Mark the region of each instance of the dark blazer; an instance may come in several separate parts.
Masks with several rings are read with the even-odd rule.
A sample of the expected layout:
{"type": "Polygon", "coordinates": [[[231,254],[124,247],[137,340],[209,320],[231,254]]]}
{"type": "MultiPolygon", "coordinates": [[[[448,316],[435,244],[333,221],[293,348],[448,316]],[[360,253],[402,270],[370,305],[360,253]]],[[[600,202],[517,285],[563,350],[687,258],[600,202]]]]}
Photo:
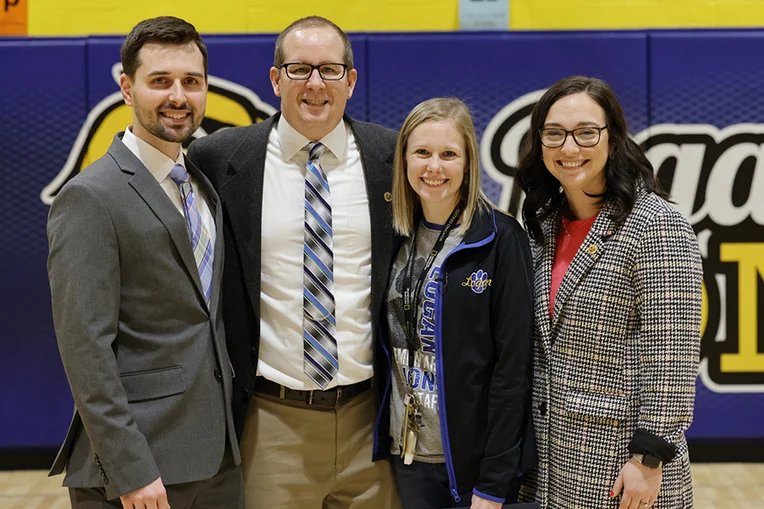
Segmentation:
{"type": "MultiPolygon", "coordinates": [[[[224,270],[223,293],[223,308],[228,346],[235,371],[233,408],[236,430],[241,437],[250,399],[253,393],[256,375],[260,334],[260,260],[263,181],[268,135],[281,114],[277,113],[263,122],[249,126],[226,129],[197,140],[189,148],[188,157],[210,180],[220,196],[224,212],[223,216],[227,256],[224,270]]],[[[360,150],[370,208],[372,255],[371,310],[373,338],[377,337],[378,318],[385,290],[392,247],[391,207],[392,165],[397,132],[374,124],[357,121],[345,116],[344,120],[353,132],[360,150]]],[[[378,364],[385,356],[375,340],[375,370],[381,369],[378,364]]]]}
{"type": "Polygon", "coordinates": [[[233,438],[233,421],[229,404],[232,374],[225,343],[220,304],[220,277],[223,265],[222,211],[215,193],[206,178],[189,163],[187,167],[207,194],[217,227],[211,301],[206,305],[185,220],[148,170],[121,141],[122,132],[116,136],[107,153],[65,185],[52,204],[48,224],[50,252],[48,263],[56,337],[76,406],[70,430],[49,474],[60,474],[66,466],[65,487],[103,487],[109,500],[146,485],[161,476],[165,485],[209,479],[219,470],[227,441],[239,463],[238,445],[233,438]]]}

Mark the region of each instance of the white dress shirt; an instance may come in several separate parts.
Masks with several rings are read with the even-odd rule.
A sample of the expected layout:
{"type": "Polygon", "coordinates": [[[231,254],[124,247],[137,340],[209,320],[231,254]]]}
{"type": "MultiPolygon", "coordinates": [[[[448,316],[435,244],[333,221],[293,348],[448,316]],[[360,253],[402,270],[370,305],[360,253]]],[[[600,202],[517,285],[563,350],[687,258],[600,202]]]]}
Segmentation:
{"type": "MultiPolygon", "coordinates": [[[[262,217],[261,278],[261,333],[257,375],[294,389],[319,389],[303,372],[303,264],[305,176],[308,152],[302,149],[311,141],[297,132],[282,116],[269,135],[264,173],[262,217]]],[[[360,154],[353,134],[343,121],[320,142],[327,146],[319,161],[330,185],[332,214],[334,265],[334,289],[336,328],[335,337],[338,347],[339,371],[328,387],[353,384],[370,378],[373,374],[371,315],[371,234],[369,205],[360,154]]]]}
{"type": "MultiPolygon", "coordinates": [[[[185,214],[179,187],[169,176],[174,166],[178,163],[185,168],[184,153],[180,151],[178,158],[174,161],[156,148],[133,134],[131,130],[132,126],[128,126],[122,139],[123,144],[140,160],[156,180],[173,203],[181,215],[185,216],[185,214]]],[[[190,182],[196,198],[196,204],[204,227],[210,238],[211,244],[215,246],[216,231],[214,218],[211,212],[206,194],[199,186],[194,177],[189,173],[190,182]]]]}

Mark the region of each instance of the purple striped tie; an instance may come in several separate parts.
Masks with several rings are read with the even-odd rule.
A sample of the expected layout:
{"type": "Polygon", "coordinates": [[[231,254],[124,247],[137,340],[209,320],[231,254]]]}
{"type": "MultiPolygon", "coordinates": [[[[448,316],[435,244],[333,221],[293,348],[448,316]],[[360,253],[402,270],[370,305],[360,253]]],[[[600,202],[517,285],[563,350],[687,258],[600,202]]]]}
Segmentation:
{"type": "Polygon", "coordinates": [[[212,284],[213,251],[210,237],[203,226],[197,206],[195,194],[190,182],[188,173],[182,165],[176,164],[170,173],[171,179],[179,186],[193,252],[198,269],[206,302],[209,306],[212,284]]]}
{"type": "Polygon", "coordinates": [[[325,174],[320,165],[319,159],[325,148],[321,143],[315,142],[308,145],[309,159],[306,169],[305,189],[303,299],[304,303],[303,324],[304,372],[323,390],[337,374],[339,366],[335,330],[336,326],[334,301],[333,249],[332,215],[329,184],[325,174]]]}

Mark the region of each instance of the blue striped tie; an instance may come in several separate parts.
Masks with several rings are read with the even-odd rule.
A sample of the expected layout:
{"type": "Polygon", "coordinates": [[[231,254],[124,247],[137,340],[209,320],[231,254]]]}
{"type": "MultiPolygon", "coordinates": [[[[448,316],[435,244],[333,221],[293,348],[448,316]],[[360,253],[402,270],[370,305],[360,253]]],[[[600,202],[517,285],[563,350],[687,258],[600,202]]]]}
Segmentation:
{"type": "Polygon", "coordinates": [[[209,304],[211,294],[212,282],[213,251],[210,237],[203,226],[196,202],[196,198],[186,170],[182,165],[176,164],[170,173],[170,177],[179,187],[188,227],[191,244],[207,304],[209,304]]]}
{"type": "Polygon", "coordinates": [[[305,210],[303,291],[304,313],[303,321],[304,371],[318,386],[324,389],[336,375],[339,367],[335,330],[336,326],[335,313],[333,262],[333,240],[330,190],[327,178],[320,165],[319,159],[325,148],[321,143],[315,142],[308,145],[309,157],[306,170],[305,187],[305,210]]]}

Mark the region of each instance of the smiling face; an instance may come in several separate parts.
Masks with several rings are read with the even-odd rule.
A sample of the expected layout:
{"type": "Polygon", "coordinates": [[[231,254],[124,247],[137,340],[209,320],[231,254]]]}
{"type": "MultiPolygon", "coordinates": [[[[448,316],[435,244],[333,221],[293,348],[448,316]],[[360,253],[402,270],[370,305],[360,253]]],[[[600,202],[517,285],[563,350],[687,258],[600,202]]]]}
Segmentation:
{"type": "MultiPolygon", "coordinates": [[[[542,158],[547,169],[559,182],[568,198],[590,194],[601,194],[605,189],[605,175],[604,170],[610,152],[608,130],[603,129],[598,144],[592,147],[581,147],[577,145],[571,133],[561,147],[553,148],[542,146],[542,158]]],[[[551,106],[542,128],[551,128],[555,127],[571,131],[583,127],[602,127],[606,125],[605,111],[586,93],[574,93],[561,98],[551,106]]]]}
{"type": "Polygon", "coordinates": [[[419,197],[426,221],[437,224],[444,224],[461,197],[461,190],[466,170],[467,158],[464,138],[450,121],[429,121],[421,124],[412,130],[407,141],[405,156],[408,182],[419,197]]]}
{"type": "Polygon", "coordinates": [[[133,134],[160,150],[173,160],[180,152],[180,143],[191,137],[200,125],[205,113],[207,86],[204,71],[203,57],[197,45],[192,42],[182,45],[172,45],[148,42],[139,51],[139,65],[132,79],[123,74],[120,80],[121,91],[126,104],[133,107],[133,134]]]}
{"type": "MultiPolygon", "coordinates": [[[[313,141],[318,141],[332,131],[340,122],[344,113],[347,100],[352,96],[357,76],[356,69],[348,69],[344,77],[336,81],[323,81],[319,75],[318,70],[313,70],[308,80],[293,80],[288,77],[285,70],[272,67],[270,71],[270,78],[275,95],[281,98],[281,112],[288,123],[304,136],[313,141]]],[[[344,58],[345,53],[342,39],[334,29],[328,27],[297,28],[285,36],[283,46],[285,63],[303,63],[315,65],[331,63],[345,63],[344,58]]]]}

